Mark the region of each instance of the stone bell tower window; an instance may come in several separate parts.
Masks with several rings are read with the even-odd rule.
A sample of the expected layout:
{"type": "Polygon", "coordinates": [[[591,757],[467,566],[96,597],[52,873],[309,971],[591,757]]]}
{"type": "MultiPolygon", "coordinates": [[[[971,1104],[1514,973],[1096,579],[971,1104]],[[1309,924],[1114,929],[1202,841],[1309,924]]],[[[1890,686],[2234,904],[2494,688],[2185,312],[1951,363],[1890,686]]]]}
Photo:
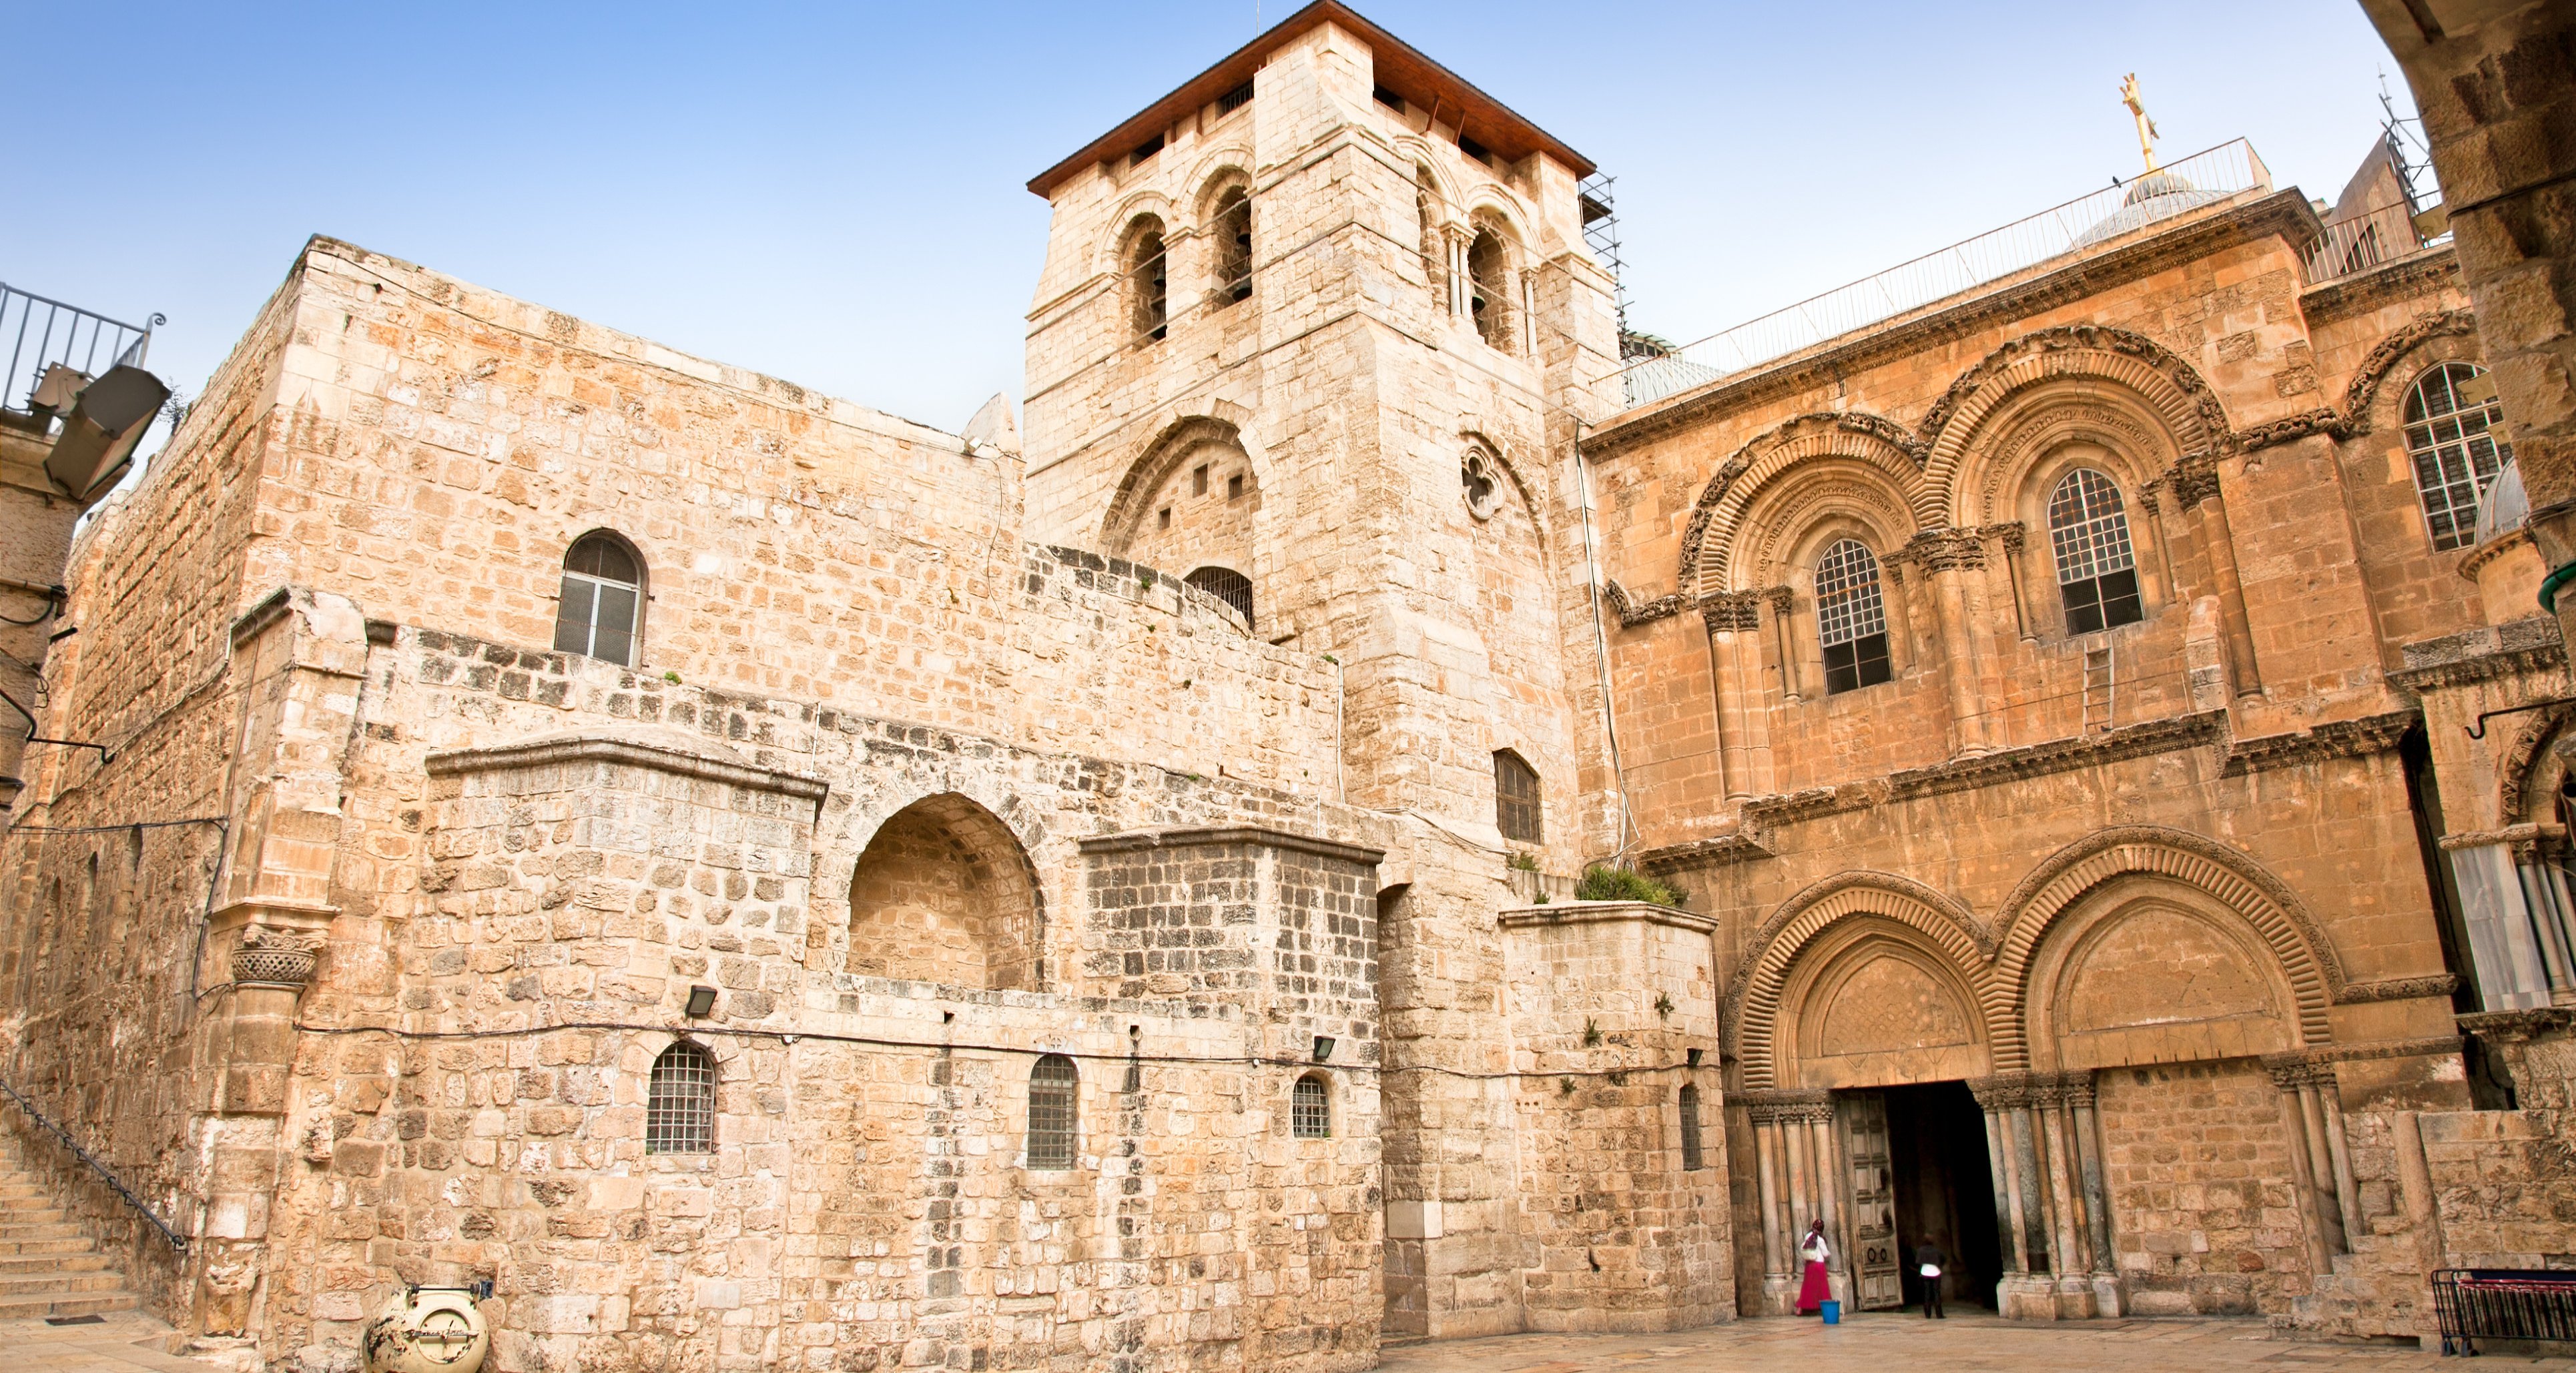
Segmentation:
{"type": "Polygon", "coordinates": [[[670,1045],[656,1060],[650,1074],[646,1123],[646,1148],[648,1153],[704,1153],[712,1151],[714,1133],[716,1068],[713,1058],[703,1047],[683,1039],[670,1045]]]}
{"type": "Polygon", "coordinates": [[[1074,1062],[1066,1056],[1049,1054],[1040,1058],[1032,1069],[1029,1088],[1027,1148],[1027,1166],[1033,1169],[1064,1169],[1072,1167],[1076,1157],[1079,1074],[1074,1062]]]}
{"type": "Polygon", "coordinates": [[[1496,794],[1497,826],[1505,839],[1528,843],[1543,843],[1543,812],[1539,777],[1533,768],[1515,752],[1503,749],[1493,755],[1496,794]]]}
{"type": "Polygon", "coordinates": [[[1500,237],[1491,229],[1479,230],[1470,244],[1468,263],[1471,286],[1470,308],[1479,337],[1489,346],[1508,352],[1512,346],[1507,285],[1510,276],[1508,254],[1500,237]]]}
{"type": "Polygon", "coordinates": [[[555,651],[578,654],[625,666],[634,665],[643,592],[643,564],[631,547],[612,533],[595,532],[578,539],[567,552],[562,575],[554,642],[555,651]]]}
{"type": "Polygon", "coordinates": [[[1225,192],[1217,204],[1212,229],[1217,281],[1216,299],[1221,306],[1249,299],[1252,293],[1252,223],[1249,199],[1244,189],[1237,187],[1225,192]]]}
{"type": "Polygon", "coordinates": [[[1134,341],[1140,344],[1163,339],[1167,335],[1168,309],[1167,258],[1161,222],[1149,216],[1140,219],[1130,228],[1124,265],[1134,341]]]}
{"type": "Polygon", "coordinates": [[[2105,474],[2081,467],[2063,478],[2052,493],[2048,508],[2049,527],[2068,635],[2078,635],[2141,620],[2142,612],[2129,527],[2118,488],[2105,474]]]}
{"type": "Polygon", "coordinates": [[[2411,388],[2403,411],[2407,448],[2433,546],[2437,549],[2463,548],[2474,541],[2480,501],[2512,451],[2489,431],[2503,422],[2501,407],[2492,399],[2468,400],[2460,392],[2484,370],[2462,362],[2447,362],[2424,373],[2411,388]]]}
{"type": "Polygon", "coordinates": [[[1855,540],[1843,539],[1828,547],[1816,570],[1815,587],[1819,639],[1822,643],[1828,694],[1839,693],[1889,681],[1891,674],[1878,563],[1868,547],[1855,540]]]}

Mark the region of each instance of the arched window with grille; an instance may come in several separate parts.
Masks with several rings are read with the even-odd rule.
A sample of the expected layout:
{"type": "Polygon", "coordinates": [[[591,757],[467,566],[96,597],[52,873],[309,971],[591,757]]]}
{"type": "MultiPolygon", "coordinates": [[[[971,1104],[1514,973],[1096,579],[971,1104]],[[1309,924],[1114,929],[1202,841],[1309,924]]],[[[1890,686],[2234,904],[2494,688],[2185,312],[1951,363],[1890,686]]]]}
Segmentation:
{"type": "Polygon", "coordinates": [[[2080,467],[2062,478],[2051,494],[2046,513],[2068,635],[2079,635],[2141,620],[2142,611],[2129,526],[2118,487],[2102,472],[2080,467]]]}
{"type": "Polygon", "coordinates": [[[1471,241],[1467,258],[1471,289],[1469,305],[1476,330],[1485,343],[1499,350],[1510,351],[1513,347],[1510,299],[1511,263],[1509,253],[1501,237],[1492,229],[1479,229],[1471,241]]]}
{"type": "Polygon", "coordinates": [[[1682,1167],[1687,1171],[1696,1171],[1704,1168],[1700,1094],[1695,1085],[1684,1084],[1678,1091],[1678,1108],[1681,1138],[1682,1167]]]}
{"type": "Polygon", "coordinates": [[[1244,574],[1223,566],[1210,565],[1197,568],[1185,576],[1184,582],[1215,597],[1240,611],[1248,627],[1254,624],[1254,604],[1253,585],[1244,574]]]}
{"type": "Polygon", "coordinates": [[[1892,677],[1878,562],[1870,550],[1857,540],[1841,539],[1830,545],[1818,563],[1815,576],[1816,613],[1829,695],[1889,681],[1892,677]]]}
{"type": "Polygon", "coordinates": [[[1539,777],[1532,766],[1512,750],[1501,750],[1493,754],[1498,829],[1505,839],[1531,843],[1543,842],[1543,812],[1539,777]]]}
{"type": "Polygon", "coordinates": [[[1050,1054],[1040,1058],[1032,1068],[1029,1082],[1027,1148],[1027,1166],[1032,1169],[1067,1169],[1074,1166],[1077,1146],[1079,1074],[1075,1064],[1067,1056],[1050,1054]]]}
{"type": "Polygon", "coordinates": [[[2480,504],[2488,487],[2511,456],[2511,449],[2491,432],[2503,422],[2502,408],[2492,397],[2491,388],[2468,386],[2485,370],[2464,362],[2445,362],[2421,374],[2410,390],[2402,412],[2406,444],[2433,547],[2446,550],[2474,543],[2480,504]]]}
{"type": "Polygon", "coordinates": [[[1291,1115],[1292,1135],[1297,1138],[1326,1138],[1332,1135],[1329,1087],[1320,1074],[1309,1073],[1297,1079],[1292,1090],[1291,1115]]]}
{"type": "Polygon", "coordinates": [[[567,552],[562,573],[554,646],[557,651],[577,654],[625,666],[635,666],[644,591],[644,566],[631,545],[614,534],[598,530],[576,540],[567,552]]]}
{"type": "Polygon", "coordinates": [[[713,1149],[717,1074],[715,1062],[706,1049],[693,1042],[680,1039],[666,1048],[653,1064],[649,1082],[646,1124],[646,1150],[653,1154],[706,1153],[713,1149]]]}
{"type": "Polygon", "coordinates": [[[1167,334],[1168,316],[1167,259],[1162,222],[1148,215],[1130,225],[1123,262],[1134,340],[1138,344],[1163,339],[1167,334]]]}
{"type": "Polygon", "coordinates": [[[1225,191],[1216,204],[1212,227],[1217,283],[1215,297],[1220,307],[1248,299],[1252,293],[1252,214],[1247,192],[1240,186],[1225,191]]]}

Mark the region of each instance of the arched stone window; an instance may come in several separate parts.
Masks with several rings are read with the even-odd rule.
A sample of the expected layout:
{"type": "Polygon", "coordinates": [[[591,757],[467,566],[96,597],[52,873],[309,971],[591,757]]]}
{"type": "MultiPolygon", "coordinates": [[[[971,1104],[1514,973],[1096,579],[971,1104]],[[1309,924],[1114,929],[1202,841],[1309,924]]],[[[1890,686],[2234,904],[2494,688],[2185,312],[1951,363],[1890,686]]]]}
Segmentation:
{"type": "Polygon", "coordinates": [[[2080,467],[2063,477],[2051,493],[2047,515],[2067,633],[2072,636],[2139,621],[2142,615],[2133,548],[2122,499],[2116,485],[2102,472],[2080,467]]]}
{"type": "Polygon", "coordinates": [[[910,804],[880,825],[859,860],[852,876],[847,971],[858,974],[992,990],[1035,989],[1042,984],[1039,893],[1032,870],[1014,833],[989,811],[963,794],[945,793],[910,804]]]}
{"type": "Polygon", "coordinates": [[[626,541],[610,532],[596,531],[577,539],[567,552],[563,568],[553,648],[625,666],[635,665],[644,592],[644,563],[626,541]]]}
{"type": "Polygon", "coordinates": [[[1490,346],[1503,351],[1513,350],[1510,299],[1511,266],[1509,252],[1500,236],[1491,228],[1478,229],[1469,247],[1468,263],[1471,286],[1470,309],[1479,337],[1490,346]]]}
{"type": "Polygon", "coordinates": [[[1542,842],[1543,828],[1540,781],[1536,771],[1519,755],[1509,749],[1493,753],[1498,828],[1505,839],[1533,843],[1542,842]]]}
{"type": "Polygon", "coordinates": [[[1151,216],[1144,216],[1129,227],[1123,263],[1126,296],[1130,304],[1131,325],[1134,341],[1139,344],[1162,339],[1167,335],[1168,317],[1167,259],[1162,222],[1151,216]]]}
{"type": "Polygon", "coordinates": [[[1819,561],[1815,576],[1816,613],[1829,695],[1890,681],[1891,674],[1879,565],[1871,551],[1857,540],[1841,539],[1830,546],[1819,561]]]}
{"type": "Polygon", "coordinates": [[[1211,565],[1198,568],[1185,575],[1184,581],[1189,585],[1207,592],[1237,609],[1243,615],[1248,627],[1254,623],[1254,599],[1252,582],[1244,574],[1227,567],[1211,565]]]}
{"type": "Polygon", "coordinates": [[[1678,1106],[1681,1140],[1682,1167],[1687,1171],[1696,1171],[1704,1168],[1700,1094],[1695,1085],[1685,1084],[1678,1091],[1678,1106]]]}
{"type": "Polygon", "coordinates": [[[1447,250],[1441,231],[1439,209],[1442,200],[1435,178],[1428,168],[1417,167],[1416,196],[1421,256],[1429,291],[1435,310],[1445,313],[1451,309],[1447,250]]]}
{"type": "Polygon", "coordinates": [[[1252,293],[1252,212],[1247,192],[1240,186],[1226,190],[1217,202],[1211,226],[1216,274],[1215,298],[1220,307],[1248,299],[1252,293]]]}
{"type": "Polygon", "coordinates": [[[707,1050],[692,1042],[679,1039],[666,1048],[656,1060],[650,1073],[646,1125],[646,1149],[648,1153],[707,1153],[713,1148],[717,1072],[714,1060],[707,1050]]]}
{"type": "Polygon", "coordinates": [[[1470,513],[1480,521],[1489,519],[1499,510],[1502,498],[1501,483],[1498,465],[1490,454],[1480,448],[1470,447],[1462,461],[1461,474],[1462,488],[1470,513]]]}
{"type": "Polygon", "coordinates": [[[2402,412],[2407,447],[2433,547],[2440,549],[2460,548],[2474,542],[2480,501],[2512,451],[2489,431],[2504,420],[2500,405],[2493,399],[2463,400],[2462,387],[2485,370],[2464,362],[2445,362],[2421,374],[2410,390],[2402,412]]]}
{"type": "Polygon", "coordinates": [[[1291,1115],[1292,1135],[1297,1138],[1328,1138],[1332,1135],[1330,1097],[1328,1085],[1320,1074],[1309,1073],[1297,1079],[1292,1090],[1291,1115]]]}
{"type": "Polygon", "coordinates": [[[1039,1058],[1030,1073],[1026,1146],[1027,1166],[1033,1169],[1067,1169],[1074,1166],[1077,1151],[1079,1078],[1077,1066],[1067,1056],[1051,1054],[1039,1058]]]}

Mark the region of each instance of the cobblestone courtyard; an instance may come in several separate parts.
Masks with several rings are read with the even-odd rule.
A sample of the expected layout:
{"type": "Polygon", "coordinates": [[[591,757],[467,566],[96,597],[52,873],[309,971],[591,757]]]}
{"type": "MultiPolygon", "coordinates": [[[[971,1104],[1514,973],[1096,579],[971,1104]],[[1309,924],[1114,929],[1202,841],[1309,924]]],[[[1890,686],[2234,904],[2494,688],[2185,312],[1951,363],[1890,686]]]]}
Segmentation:
{"type": "MultiPolygon", "coordinates": [[[[2047,1325],[2004,1321],[1991,1315],[1959,1316],[1933,1324],[1909,1313],[1857,1318],[1831,1329],[1811,1320],[1764,1319],[1679,1333],[1631,1336],[1521,1335],[1390,1348],[1379,1366],[1390,1373],[1592,1373],[1596,1370],[1719,1370],[1796,1367],[1804,1373],[1889,1373],[1949,1373],[1953,1370],[2053,1369],[2153,1370],[2157,1373],[2182,1373],[2245,1368],[2352,1367],[2384,1370],[2433,1369],[2445,1363],[2433,1353],[2395,1347],[2278,1340],[2260,1320],[2155,1319],[2047,1325]]],[[[2477,1366],[2576,1369],[2576,1358],[2534,1358],[2487,1354],[2477,1366]]]]}

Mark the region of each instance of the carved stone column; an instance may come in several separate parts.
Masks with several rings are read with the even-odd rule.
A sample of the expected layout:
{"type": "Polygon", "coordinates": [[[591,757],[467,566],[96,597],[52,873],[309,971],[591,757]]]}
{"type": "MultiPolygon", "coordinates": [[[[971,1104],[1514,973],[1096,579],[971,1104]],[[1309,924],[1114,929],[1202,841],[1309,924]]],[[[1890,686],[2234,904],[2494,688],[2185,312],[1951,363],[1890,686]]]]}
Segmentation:
{"type": "Polygon", "coordinates": [[[2077,1167],[2080,1176],[2092,1263],[2092,1282],[2097,1316],[2117,1317],[2125,1313],[2126,1305],[2111,1239],[2111,1218],[2096,1113],[2096,1083],[2091,1071],[2067,1074],[2062,1088],[2071,1111],[2077,1167]]]}
{"type": "Polygon", "coordinates": [[[1713,688],[1718,719],[1723,787],[1730,802],[1767,794],[1773,790],[1767,734],[1768,712],[1762,677],[1760,626],[1761,594],[1754,592],[1729,592],[1707,597],[1702,603],[1703,620],[1709,634],[1713,688]]]}
{"type": "Polygon", "coordinates": [[[2185,458],[2167,477],[2178,507],[2188,513],[2194,533],[2210,571],[2221,606],[2223,638],[2228,657],[2230,682],[2238,696],[2261,694],[2262,687],[2251,637],[2246,606],[2214,457],[2204,454],[2185,458]]]}
{"type": "MultiPolygon", "coordinates": [[[[1834,1183],[1833,1150],[1826,1137],[1832,1113],[1830,1093],[1811,1089],[1774,1089],[1737,1093],[1732,1100],[1744,1106],[1755,1131],[1758,1161],[1757,1194],[1762,1210],[1765,1272],[1762,1301],[1764,1314],[1791,1314],[1803,1275],[1803,1262],[1798,1253],[1811,1219],[1825,1219],[1831,1236],[1833,1205],[1826,1199],[1834,1183]]],[[[1843,1245],[1838,1235],[1832,1239],[1838,1255],[1843,1245]]]]}
{"type": "Polygon", "coordinates": [[[1788,1269],[1780,1219],[1781,1188],[1780,1184],[1781,1154],[1780,1130],[1776,1117],[1755,1112],[1754,1116],[1758,1165],[1757,1186],[1766,1280],[1775,1283],[1786,1281],[1788,1269]]]}
{"type": "Polygon", "coordinates": [[[2284,1129],[2289,1141],[2293,1176],[2307,1225],[2311,1262],[2317,1275],[2332,1272],[2331,1256],[2348,1252],[2344,1215],[2336,1187],[2332,1151],[2326,1139],[2326,1122],[2316,1083],[2321,1066],[2328,1083],[2332,1083],[2332,1067],[2309,1062],[2303,1054],[2267,1055],[2264,1063],[2280,1092],[2284,1129]]]}
{"type": "Polygon", "coordinates": [[[1984,568],[1984,548],[1974,537],[1950,528],[1918,534],[1904,551],[1930,584],[1944,660],[1944,675],[1953,727],[1953,755],[1965,757],[1993,750],[1993,716],[1985,711],[1982,696],[1982,666],[1966,584],[1967,574],[1984,568]]]}
{"type": "Polygon", "coordinates": [[[1793,704],[1803,699],[1799,652],[1795,630],[1793,590],[1786,586],[1778,586],[1764,593],[1772,612],[1778,663],[1785,699],[1793,704]]]}
{"type": "Polygon", "coordinates": [[[2040,1122],[2035,1118],[2034,1074],[2011,1073],[1970,1080],[1971,1091],[1995,1121],[1991,1133],[2001,1153],[2009,1203],[1998,1207],[1999,1217],[2008,1210],[2016,1264],[2014,1272],[2007,1274],[1998,1290],[2000,1313],[2015,1319],[2056,1319],[2061,1315],[2055,1277],[2064,1270],[2053,1248],[2048,1163],[2043,1157],[2040,1122]]]}
{"type": "Polygon", "coordinates": [[[2016,634],[2023,639],[2035,642],[2038,637],[2035,617],[2042,612],[2039,607],[2027,604],[2023,581],[2025,569],[2025,526],[2018,521],[1982,527],[1978,532],[1981,537],[1995,537],[1999,542],[2003,573],[2013,605],[2016,634]]]}

